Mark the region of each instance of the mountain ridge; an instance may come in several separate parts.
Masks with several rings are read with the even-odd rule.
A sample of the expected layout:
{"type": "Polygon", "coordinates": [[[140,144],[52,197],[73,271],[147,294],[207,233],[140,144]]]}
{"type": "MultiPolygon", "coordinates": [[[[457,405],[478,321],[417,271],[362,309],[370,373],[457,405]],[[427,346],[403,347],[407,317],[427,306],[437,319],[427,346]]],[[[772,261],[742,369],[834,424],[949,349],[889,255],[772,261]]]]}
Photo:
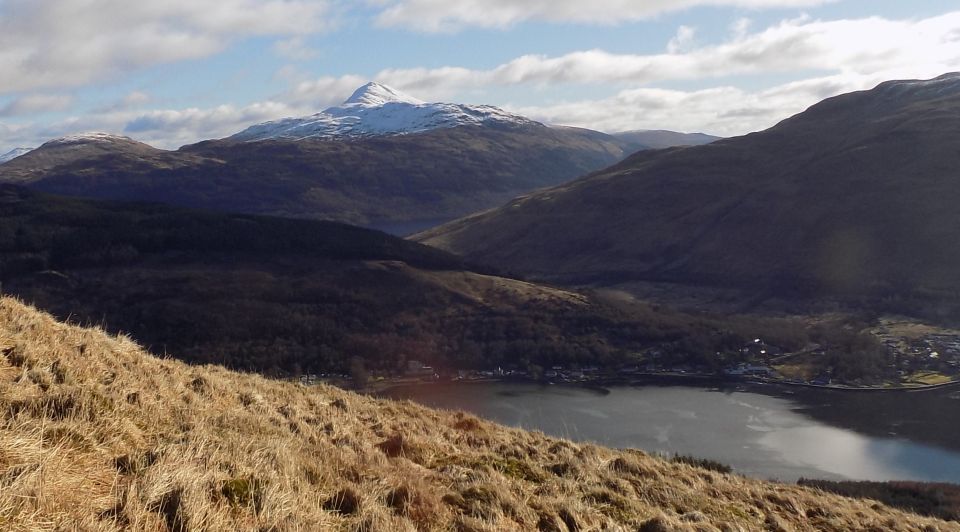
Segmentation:
{"type": "Polygon", "coordinates": [[[359,88],[343,103],[307,117],[289,118],[257,124],[231,136],[225,140],[246,142],[272,140],[344,139],[411,134],[456,127],[482,125],[494,127],[511,127],[543,125],[524,117],[506,112],[496,107],[485,105],[478,106],[448,103],[428,103],[382,84],[371,82],[359,88]]]}
{"type": "Polygon", "coordinates": [[[903,307],[916,312],[924,299],[946,297],[960,286],[955,266],[960,266],[960,256],[947,245],[960,231],[960,221],[951,205],[960,197],[952,169],[960,165],[956,141],[960,136],[960,78],[952,74],[931,81],[886,82],[877,88],[827,99],[767,130],[704,145],[637,153],[609,168],[573,182],[522,197],[505,206],[422,233],[415,239],[539,279],[593,283],[662,282],[732,288],[789,297],[904,298],[903,307]]]}
{"type": "Polygon", "coordinates": [[[5,153],[0,156],[0,164],[7,162],[20,156],[30,152],[34,148],[29,148],[17,147],[19,148],[14,148],[5,153]]]}
{"type": "Polygon", "coordinates": [[[646,142],[575,127],[552,127],[487,106],[461,106],[457,104],[428,104],[380,84],[370,83],[356,90],[344,104],[313,117],[263,126],[267,140],[229,138],[204,141],[174,150],[161,150],[121,135],[91,133],[51,140],[31,152],[0,165],[0,182],[24,184],[30,188],[56,194],[114,200],[157,201],[184,207],[312,219],[326,219],[377,228],[404,235],[483,209],[490,208],[537,188],[554,185],[612,164],[646,142]],[[328,132],[328,126],[344,134],[339,136],[311,135],[316,127],[328,132]]]}
{"type": "Polygon", "coordinates": [[[708,144],[723,138],[703,133],[685,133],[666,130],[632,130],[612,133],[612,136],[632,144],[632,151],[637,151],[643,149],[662,149],[680,146],[708,144]]]}
{"type": "Polygon", "coordinates": [[[405,135],[368,137],[346,141],[316,139],[252,142],[206,141],[173,151],[160,150],[135,141],[51,143],[0,166],[0,182],[17,183],[50,193],[104,199],[157,201],[187,207],[337,221],[379,227],[407,223],[433,224],[497,205],[521,193],[595,170],[621,159],[625,152],[620,141],[601,133],[576,129],[553,129],[539,125],[498,128],[471,125],[405,135]]]}
{"type": "Polygon", "coordinates": [[[29,183],[40,180],[49,174],[58,172],[62,168],[71,167],[71,178],[80,180],[97,172],[98,165],[102,164],[119,166],[126,169],[161,168],[182,168],[198,162],[196,158],[189,156],[184,157],[175,152],[159,149],[126,136],[100,132],[92,132],[55,138],[47,141],[42,145],[6,162],[0,164],[0,182],[9,183],[29,183]],[[79,164],[84,167],[74,169],[79,164]]]}

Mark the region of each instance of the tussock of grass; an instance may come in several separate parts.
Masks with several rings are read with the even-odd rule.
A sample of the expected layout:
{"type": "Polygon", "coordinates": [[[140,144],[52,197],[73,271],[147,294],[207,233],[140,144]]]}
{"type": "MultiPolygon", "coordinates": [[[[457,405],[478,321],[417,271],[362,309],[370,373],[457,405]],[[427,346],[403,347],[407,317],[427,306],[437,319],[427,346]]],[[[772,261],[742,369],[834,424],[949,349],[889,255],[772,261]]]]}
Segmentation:
{"type": "Polygon", "coordinates": [[[503,427],[465,415],[428,409],[406,402],[374,400],[329,387],[307,388],[213,367],[191,367],[179,362],[150,357],[128,339],[110,337],[99,331],[68,326],[11,299],[1,299],[0,314],[0,530],[189,531],[250,530],[479,531],[539,530],[564,532],[602,530],[960,530],[957,525],[900,511],[872,502],[844,498],[801,487],[766,483],[629,451],[618,451],[503,427]]]}
{"type": "Polygon", "coordinates": [[[732,469],[730,466],[713,460],[685,455],[675,455],[670,460],[675,463],[681,463],[686,464],[704,469],[721,473],[731,473],[732,469]]]}

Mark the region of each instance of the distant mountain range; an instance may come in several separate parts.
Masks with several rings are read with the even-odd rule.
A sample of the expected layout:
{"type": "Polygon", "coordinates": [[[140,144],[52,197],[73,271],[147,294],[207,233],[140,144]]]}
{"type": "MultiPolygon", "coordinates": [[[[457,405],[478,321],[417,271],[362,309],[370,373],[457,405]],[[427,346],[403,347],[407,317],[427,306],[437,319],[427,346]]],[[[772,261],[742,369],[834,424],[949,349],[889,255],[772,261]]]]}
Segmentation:
{"type": "Polygon", "coordinates": [[[960,319],[960,201],[960,74],[949,74],[929,81],[887,81],[874,89],[830,98],[763,132],[697,146],[637,153],[619,164],[575,181],[519,198],[502,207],[447,224],[415,237],[420,241],[518,273],[559,282],[624,285],[637,282],[734,289],[754,297],[866,299],[885,308],[925,314],[949,313],[960,319]]]}
{"type": "Polygon", "coordinates": [[[125,174],[131,174],[156,169],[177,169],[202,163],[200,158],[158,149],[124,136],[101,133],[88,133],[53,139],[32,150],[26,150],[14,159],[0,165],[0,180],[7,183],[40,184],[49,177],[58,175],[74,181],[74,185],[82,186],[88,178],[109,173],[119,174],[114,179],[120,179],[125,174]]]}
{"type": "Polygon", "coordinates": [[[238,212],[341,221],[407,233],[480,210],[494,207],[520,194],[542,187],[558,184],[619,161],[648,142],[635,135],[623,138],[585,129],[548,126],[492,107],[426,103],[379,84],[366,84],[342,105],[310,117],[289,119],[257,125],[226,139],[206,141],[173,151],[160,150],[125,137],[105,134],[82,135],[53,140],[0,166],[0,182],[19,183],[38,190],[67,195],[107,199],[159,201],[175,205],[238,212]]]}
{"type": "MultiPolygon", "coordinates": [[[[382,84],[371,82],[359,88],[344,103],[308,117],[290,118],[258,124],[229,137],[228,140],[243,141],[327,139],[347,139],[414,134],[440,129],[479,125],[505,128],[544,125],[523,116],[510,113],[493,106],[444,103],[429,103],[382,84]]],[[[618,139],[625,150],[630,152],[642,149],[659,149],[677,146],[706,144],[721,138],[700,133],[682,133],[664,130],[637,130],[611,134],[613,138],[618,139]]]]}
{"type": "Polygon", "coordinates": [[[707,144],[721,139],[720,137],[699,133],[682,133],[665,130],[635,130],[611,134],[626,144],[631,145],[634,151],[653,149],[661,149],[680,146],[689,146],[707,144]]]}
{"type": "Polygon", "coordinates": [[[31,151],[31,148],[15,148],[1,155],[0,156],[0,164],[4,163],[27,153],[31,151]]]}

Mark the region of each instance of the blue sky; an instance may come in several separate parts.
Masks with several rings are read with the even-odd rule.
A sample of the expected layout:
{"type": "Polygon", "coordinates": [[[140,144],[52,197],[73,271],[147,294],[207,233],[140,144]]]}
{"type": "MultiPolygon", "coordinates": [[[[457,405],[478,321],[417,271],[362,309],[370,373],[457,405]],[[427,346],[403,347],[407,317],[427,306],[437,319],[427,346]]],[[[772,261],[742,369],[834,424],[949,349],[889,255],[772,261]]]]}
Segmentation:
{"type": "Polygon", "coordinates": [[[249,0],[134,2],[123,0],[0,0],[0,147],[0,153],[16,146],[35,146],[55,136],[90,131],[121,133],[165,148],[228,135],[258,121],[314,113],[342,100],[367,79],[380,81],[425,100],[493,104],[547,122],[611,131],[658,128],[735,135],[767,127],[827,96],[870,87],[886,79],[931,77],[960,68],[960,6],[948,1],[838,0],[369,0],[249,0]]]}

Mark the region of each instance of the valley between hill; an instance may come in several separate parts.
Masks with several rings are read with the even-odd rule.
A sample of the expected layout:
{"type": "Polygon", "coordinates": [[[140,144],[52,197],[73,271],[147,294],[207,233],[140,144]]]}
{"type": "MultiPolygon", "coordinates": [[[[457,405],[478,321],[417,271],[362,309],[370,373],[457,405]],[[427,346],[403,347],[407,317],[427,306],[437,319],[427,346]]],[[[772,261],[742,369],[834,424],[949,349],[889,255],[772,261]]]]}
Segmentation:
{"type": "Polygon", "coordinates": [[[615,286],[643,295],[644,284],[669,294],[671,285],[684,288],[694,301],[710,300],[718,293],[739,303],[740,312],[772,300],[795,314],[829,306],[901,314],[949,323],[960,323],[960,248],[954,245],[960,233],[960,191],[955,171],[960,165],[960,73],[949,73],[934,79],[889,81],[872,89],[829,98],[767,130],[704,145],[640,152],[617,164],[571,182],[520,197],[499,208],[474,215],[419,234],[414,239],[530,278],[574,285],[615,286]]]}
{"type": "MultiPolygon", "coordinates": [[[[377,232],[336,223],[205,212],[147,204],[106,202],[56,197],[9,185],[0,187],[0,276],[4,289],[62,318],[130,334],[155,354],[281,376],[352,372],[359,367],[376,377],[403,374],[412,360],[427,364],[450,376],[460,370],[503,370],[550,378],[551,367],[588,368],[623,374],[644,370],[711,373],[756,371],[747,366],[769,365],[789,353],[799,353],[783,371],[796,378],[811,380],[828,371],[832,379],[859,385],[898,380],[897,370],[941,370],[915,356],[897,367],[862,320],[841,316],[812,320],[679,312],[666,307],[596,291],[579,292],[503,276],[439,250],[377,232]]],[[[953,362],[944,350],[943,365],[953,362]]]]}

